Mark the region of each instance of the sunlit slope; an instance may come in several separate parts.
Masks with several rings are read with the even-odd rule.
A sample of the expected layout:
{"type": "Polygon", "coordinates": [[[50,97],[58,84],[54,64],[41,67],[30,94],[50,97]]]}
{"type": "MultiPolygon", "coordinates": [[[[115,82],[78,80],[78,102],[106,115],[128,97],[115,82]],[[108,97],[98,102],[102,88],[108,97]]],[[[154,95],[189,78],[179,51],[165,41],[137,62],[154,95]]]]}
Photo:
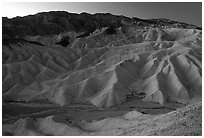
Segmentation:
{"type": "Polygon", "coordinates": [[[189,103],[195,100],[201,99],[202,87],[202,48],[202,34],[200,30],[190,29],[182,29],[174,28],[161,30],[156,28],[142,31],[140,33],[132,32],[132,34],[124,37],[119,33],[109,35],[102,32],[96,35],[83,38],[77,39],[70,48],[57,46],[41,46],[22,43],[18,46],[14,44],[9,47],[3,45],[3,99],[6,100],[30,101],[43,100],[56,103],[62,106],[74,103],[90,103],[100,107],[107,107],[122,103],[126,100],[127,95],[132,93],[137,94],[144,94],[143,101],[150,101],[162,104],[169,102],[189,103]],[[86,44],[86,49],[82,45],[81,40],[86,44]],[[104,43],[108,38],[108,45],[104,43]],[[98,39],[99,35],[102,39],[98,39]]]}

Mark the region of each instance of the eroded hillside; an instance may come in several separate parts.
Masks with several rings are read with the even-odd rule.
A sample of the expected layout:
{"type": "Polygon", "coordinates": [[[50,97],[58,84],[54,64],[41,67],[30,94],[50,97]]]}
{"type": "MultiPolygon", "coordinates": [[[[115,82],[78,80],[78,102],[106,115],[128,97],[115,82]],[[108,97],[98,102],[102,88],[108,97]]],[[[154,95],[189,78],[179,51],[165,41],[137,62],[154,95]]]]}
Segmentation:
{"type": "MultiPolygon", "coordinates": [[[[143,128],[150,122],[159,122],[162,127],[168,119],[173,119],[174,113],[179,115],[182,109],[181,117],[184,109],[190,115],[192,111],[187,109],[192,106],[193,114],[197,112],[201,112],[202,82],[202,31],[194,26],[180,27],[177,22],[169,22],[165,26],[165,19],[144,21],[122,17],[120,22],[117,26],[105,25],[94,27],[94,31],[89,32],[82,30],[75,31],[71,30],[50,35],[50,36],[32,34],[25,36],[15,35],[22,38],[12,38],[9,33],[5,33],[8,37],[3,39],[2,55],[3,109],[3,134],[6,135],[166,135],[153,125],[143,132],[138,130],[130,131],[131,123],[135,128],[135,122],[124,121],[124,115],[137,120],[148,118],[141,128],[143,128]],[[21,112],[13,112],[14,108],[20,109],[28,108],[29,110],[21,112]],[[115,125],[122,123],[123,129],[116,130],[115,125]],[[94,119],[88,114],[91,112],[96,115],[94,119]],[[61,128],[57,133],[53,130],[57,128],[61,128]],[[129,21],[122,20],[123,18],[129,21]]],[[[179,128],[179,122],[174,126],[166,124],[169,130],[166,134],[171,135],[191,135],[189,131],[182,134],[174,130],[175,126],[179,128]]],[[[29,16],[22,19],[22,22],[28,18],[33,19],[29,16]]],[[[113,15],[104,14],[104,18],[108,17],[113,15]]],[[[201,135],[199,129],[196,135],[201,135]]],[[[53,21],[50,15],[48,20],[53,21]]],[[[94,15],[97,19],[100,15],[94,15]]],[[[11,29],[8,24],[7,22],[7,27],[11,29]]],[[[197,118],[200,122],[201,117],[197,118]]],[[[116,16],[113,18],[120,18],[116,16]]],[[[14,21],[18,19],[11,19],[14,21]]]]}

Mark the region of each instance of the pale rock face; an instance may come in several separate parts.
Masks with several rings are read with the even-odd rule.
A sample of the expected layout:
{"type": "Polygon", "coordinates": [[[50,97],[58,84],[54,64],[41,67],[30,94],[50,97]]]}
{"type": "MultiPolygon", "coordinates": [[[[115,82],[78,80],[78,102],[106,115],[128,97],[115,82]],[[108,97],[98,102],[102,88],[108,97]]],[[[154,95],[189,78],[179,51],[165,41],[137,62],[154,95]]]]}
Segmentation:
{"type": "MultiPolygon", "coordinates": [[[[3,61],[2,68],[2,83],[3,85],[2,94],[4,102],[11,101],[37,102],[41,101],[58,105],[60,107],[64,107],[76,104],[94,105],[98,108],[106,109],[108,107],[113,108],[126,102],[128,97],[134,97],[142,103],[152,103],[158,106],[165,107],[172,103],[183,104],[192,104],[201,101],[202,93],[202,31],[194,29],[171,28],[165,27],[162,30],[153,26],[138,29],[136,26],[136,31],[129,31],[121,27],[116,30],[115,34],[105,34],[107,28],[98,29],[87,37],[81,38],[76,38],[70,45],[70,47],[64,47],[53,45],[56,40],[60,39],[60,35],[52,37],[29,37],[30,39],[44,41],[45,46],[40,46],[26,42],[2,46],[3,61]],[[53,39],[53,42],[49,41],[53,39]]],[[[12,124],[7,124],[3,126],[3,132],[11,133],[14,135],[108,135],[127,135],[121,131],[115,129],[119,124],[125,133],[125,127],[133,126],[139,122],[128,122],[127,120],[141,119],[148,118],[150,122],[158,116],[145,115],[137,111],[132,111],[127,113],[121,117],[111,118],[107,117],[99,120],[92,121],[84,119],[74,120],[72,124],[67,124],[67,122],[57,122],[54,115],[34,120],[31,118],[20,119],[12,124]]],[[[139,135],[153,135],[153,130],[162,134],[156,127],[150,126],[146,134],[138,131],[133,134],[139,135]]],[[[67,33],[74,38],[77,34],[67,33]]],[[[156,119],[159,123],[166,124],[156,119]]],[[[137,26],[141,23],[137,21],[137,26]]],[[[132,135],[132,131],[127,133],[132,135]]],[[[186,106],[182,109],[187,110],[186,106]]]]}
{"type": "Polygon", "coordinates": [[[157,29],[153,29],[145,33],[147,39],[140,43],[137,43],[115,47],[109,49],[105,48],[95,49],[96,53],[89,52],[78,60],[79,54],[78,56],[74,49],[67,49],[62,52],[62,47],[44,47],[40,48],[36,46],[31,46],[13,47],[16,52],[14,56],[7,47],[3,46],[3,54],[10,58],[4,59],[3,70],[3,97],[9,97],[12,99],[30,101],[40,99],[48,99],[48,101],[56,103],[62,106],[67,105],[73,102],[89,102],[97,106],[107,107],[122,103],[130,92],[130,87],[134,87],[135,90],[139,89],[146,94],[143,100],[157,102],[161,104],[164,104],[168,98],[176,99],[178,103],[180,98],[187,102],[197,95],[201,95],[201,69],[201,45],[192,45],[192,41],[198,41],[194,36],[201,32],[198,30],[187,30],[170,28],[161,30],[157,29]],[[168,41],[168,38],[164,41],[157,41],[158,36],[166,34],[169,35],[164,37],[174,38],[173,44],[169,47],[160,44],[158,50],[155,45],[168,41]],[[140,86],[130,86],[139,81],[141,81],[140,86]],[[137,55],[138,59],[134,59],[137,55]],[[77,68],[74,70],[70,69],[72,68],[77,68]],[[91,66],[86,66],[92,64],[91,66]]]}

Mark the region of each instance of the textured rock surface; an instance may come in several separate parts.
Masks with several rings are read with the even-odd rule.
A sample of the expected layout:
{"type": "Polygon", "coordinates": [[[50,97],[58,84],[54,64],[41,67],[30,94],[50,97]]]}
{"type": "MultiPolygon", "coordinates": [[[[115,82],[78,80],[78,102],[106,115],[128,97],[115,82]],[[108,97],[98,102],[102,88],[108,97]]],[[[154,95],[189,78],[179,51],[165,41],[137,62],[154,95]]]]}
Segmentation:
{"type": "MultiPolygon", "coordinates": [[[[2,71],[3,93],[3,134],[6,135],[201,135],[201,131],[197,125],[201,124],[201,108],[202,86],[202,30],[193,26],[185,24],[186,27],[173,26],[176,22],[170,22],[166,23],[164,19],[148,21],[136,20],[144,24],[139,26],[134,23],[136,19],[127,18],[126,25],[122,19],[126,17],[119,17],[111,15],[103,15],[104,19],[100,15],[87,15],[104,21],[104,25],[92,27],[97,30],[84,34],[84,28],[76,31],[74,27],[70,30],[65,29],[57,34],[51,32],[47,33],[52,35],[28,34],[22,36],[15,34],[18,39],[12,37],[9,32],[3,30],[15,28],[15,24],[10,26],[15,20],[24,23],[24,20],[32,19],[37,20],[43,13],[37,15],[3,21],[2,71]],[[117,26],[112,27],[110,23],[106,22],[108,16],[113,20],[116,18],[121,19],[117,26]],[[15,104],[21,110],[29,108],[28,112],[16,113],[13,114],[13,105],[16,109],[15,104]],[[79,105],[76,110],[83,111],[85,115],[75,115],[75,110],[69,107],[73,105],[79,105]],[[198,122],[189,125],[194,128],[190,130],[188,122],[182,122],[186,120],[197,120],[198,122]],[[93,113],[96,113],[96,118],[92,119],[89,114],[93,108],[94,107],[93,113]],[[126,117],[132,119],[136,118],[136,122],[132,121],[127,121],[126,117]],[[195,114],[198,118],[188,119],[195,114]],[[73,121],[74,115],[79,117],[73,121]],[[72,120],[71,124],[65,119],[72,120]],[[81,109],[84,105],[87,110],[81,109]],[[137,122],[141,119],[143,124],[137,122]],[[184,123],[184,128],[180,126],[184,123]],[[120,125],[122,128],[115,127],[120,125]],[[157,25],[152,27],[153,23],[157,25]],[[182,119],[177,122],[176,119],[182,119]],[[162,125],[163,129],[159,129],[162,125]],[[33,113],[37,110],[36,114],[33,113]]],[[[49,16],[51,23],[55,15],[48,15],[52,13],[44,13],[45,17],[49,16]]],[[[73,14],[73,20],[70,24],[77,22],[73,14]]],[[[76,15],[77,20],[81,16],[83,15],[76,15]]]]}

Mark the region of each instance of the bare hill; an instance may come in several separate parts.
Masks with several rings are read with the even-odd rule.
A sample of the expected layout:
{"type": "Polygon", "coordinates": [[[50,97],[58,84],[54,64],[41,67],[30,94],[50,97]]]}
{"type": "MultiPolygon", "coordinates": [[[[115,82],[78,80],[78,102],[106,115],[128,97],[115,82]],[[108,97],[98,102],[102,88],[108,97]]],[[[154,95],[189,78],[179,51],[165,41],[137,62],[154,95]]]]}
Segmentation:
{"type": "MultiPolygon", "coordinates": [[[[192,107],[197,113],[197,105],[200,111],[202,92],[202,31],[194,26],[180,23],[163,19],[144,20],[136,18],[129,18],[122,16],[116,16],[109,14],[96,14],[92,15],[84,13],[77,15],[64,12],[52,12],[48,13],[41,13],[36,15],[23,17],[17,17],[13,19],[3,19],[2,73],[2,80],[3,86],[2,90],[3,104],[3,129],[4,135],[155,135],[183,135],[178,132],[169,133],[179,126],[180,122],[173,126],[169,124],[170,131],[164,129],[166,133],[153,126],[143,132],[130,131],[131,123],[126,121],[123,127],[127,129],[117,131],[115,126],[123,122],[125,117],[138,117],[142,119],[147,118],[149,122],[145,122],[144,126],[153,121],[165,120],[163,123],[176,114],[180,114],[180,109],[192,114],[188,107],[192,107]],[[59,32],[54,31],[41,33],[37,32],[29,33],[29,29],[22,34],[4,31],[9,29],[13,31],[18,28],[15,23],[19,23],[26,28],[32,20],[36,21],[29,28],[35,27],[42,28],[36,24],[42,16],[45,24],[52,25],[55,20],[61,20],[63,16],[64,21],[70,20],[66,24],[70,29],[64,28],[59,32]],[[66,118],[73,120],[76,110],[80,112],[84,110],[85,115],[80,118],[74,118],[74,123],[70,125],[62,121],[66,118]],[[88,115],[92,108],[96,116],[96,122],[88,115]],[[81,20],[87,21],[86,25],[82,27],[80,25],[73,27],[75,23],[80,24],[81,20]],[[26,108],[27,111],[13,113],[14,106],[20,110],[26,108]],[[92,25],[91,21],[95,21],[95,26],[88,31],[86,29],[92,25]],[[114,27],[110,21],[118,21],[114,27]],[[55,132],[54,130],[59,127],[61,131],[55,132]],[[80,105],[75,108],[71,106],[80,105]],[[101,116],[98,112],[102,112],[101,116]]],[[[191,136],[190,132],[183,133],[191,136]]],[[[201,135],[199,130],[196,134],[201,135]]]]}

